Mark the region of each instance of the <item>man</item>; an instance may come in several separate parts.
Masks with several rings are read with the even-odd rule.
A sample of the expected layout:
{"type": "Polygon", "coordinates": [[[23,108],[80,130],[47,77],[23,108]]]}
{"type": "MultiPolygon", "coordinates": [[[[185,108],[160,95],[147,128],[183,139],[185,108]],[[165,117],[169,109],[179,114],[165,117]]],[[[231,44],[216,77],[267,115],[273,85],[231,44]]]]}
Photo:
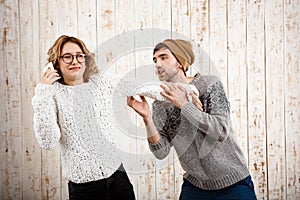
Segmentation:
{"type": "Polygon", "coordinates": [[[174,146],[179,158],[182,168],[185,170],[184,179],[180,196],[180,200],[209,199],[256,199],[254,188],[242,151],[234,140],[232,127],[230,119],[229,103],[221,82],[216,76],[203,76],[198,73],[193,77],[187,77],[186,72],[191,64],[195,61],[191,43],[188,41],[177,39],[168,39],[156,45],[153,52],[153,58],[156,68],[156,72],[160,80],[165,82],[165,85],[161,85],[162,90],[161,95],[169,100],[169,102],[155,100],[152,105],[153,109],[151,117],[149,106],[144,97],[141,97],[142,102],[137,101],[132,97],[128,97],[127,104],[140,114],[145,124],[147,131],[147,136],[150,149],[157,159],[164,159],[169,153],[171,146],[174,146]],[[199,91],[199,98],[192,93],[192,102],[188,101],[185,89],[174,83],[186,83],[194,85],[199,91]]]}

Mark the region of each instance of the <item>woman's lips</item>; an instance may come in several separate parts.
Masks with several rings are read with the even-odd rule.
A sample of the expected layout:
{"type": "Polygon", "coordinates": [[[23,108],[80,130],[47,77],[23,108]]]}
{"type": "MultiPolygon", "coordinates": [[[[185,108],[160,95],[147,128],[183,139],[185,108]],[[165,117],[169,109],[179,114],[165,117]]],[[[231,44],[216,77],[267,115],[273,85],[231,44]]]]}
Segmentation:
{"type": "Polygon", "coordinates": [[[69,70],[76,71],[80,70],[80,67],[73,67],[69,68],[69,70]]]}

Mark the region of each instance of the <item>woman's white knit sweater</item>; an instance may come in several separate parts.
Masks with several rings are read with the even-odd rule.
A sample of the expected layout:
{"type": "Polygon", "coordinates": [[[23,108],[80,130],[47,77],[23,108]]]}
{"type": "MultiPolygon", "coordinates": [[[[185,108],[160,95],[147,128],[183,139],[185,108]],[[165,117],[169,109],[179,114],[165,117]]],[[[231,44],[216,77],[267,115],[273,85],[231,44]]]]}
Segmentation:
{"type": "Polygon", "coordinates": [[[53,149],[56,145],[60,145],[62,155],[63,173],[66,179],[76,183],[82,183],[109,177],[113,172],[117,170],[121,163],[120,154],[118,148],[118,134],[119,132],[113,123],[112,104],[115,86],[118,80],[111,76],[103,76],[92,79],[87,83],[75,86],[68,86],[56,82],[52,85],[38,84],[35,89],[35,95],[32,100],[34,112],[34,132],[39,143],[43,149],[53,149]]]}

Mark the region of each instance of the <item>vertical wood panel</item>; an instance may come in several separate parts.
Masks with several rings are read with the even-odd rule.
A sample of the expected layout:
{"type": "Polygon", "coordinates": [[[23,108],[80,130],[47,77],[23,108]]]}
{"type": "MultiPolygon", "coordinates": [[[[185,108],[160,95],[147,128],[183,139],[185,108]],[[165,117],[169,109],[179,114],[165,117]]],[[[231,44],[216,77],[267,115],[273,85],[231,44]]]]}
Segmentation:
{"type": "Polygon", "coordinates": [[[1,116],[1,163],[1,199],[22,199],[23,189],[23,173],[22,169],[23,165],[22,136],[21,117],[22,119],[21,110],[21,86],[20,88],[21,81],[20,74],[21,70],[20,59],[20,49],[19,14],[18,10],[19,6],[18,1],[1,1],[1,8],[3,15],[1,19],[1,24],[3,27],[3,31],[1,37],[1,74],[5,75],[1,82],[1,102],[2,111],[1,116]]]}
{"type": "Polygon", "coordinates": [[[247,119],[247,92],[246,61],[246,5],[244,1],[233,1],[228,1],[227,9],[228,21],[228,26],[227,30],[228,34],[228,59],[227,63],[228,67],[228,96],[230,104],[231,113],[231,117],[235,133],[235,137],[238,143],[242,149],[247,163],[248,163],[248,142],[247,119]]]}
{"type": "Polygon", "coordinates": [[[34,91],[34,85],[32,81],[32,77],[37,77],[40,71],[32,66],[39,66],[39,43],[34,42],[39,39],[39,24],[38,20],[39,10],[37,1],[19,1],[20,8],[20,37],[21,59],[20,57],[21,65],[21,77],[22,103],[21,107],[23,138],[23,150],[24,154],[23,165],[23,199],[31,199],[34,197],[39,197],[41,194],[41,150],[38,144],[37,144],[33,130],[33,113],[31,107],[31,101],[34,91]]]}
{"type": "Polygon", "coordinates": [[[285,155],[284,148],[285,150],[284,119],[284,110],[283,69],[283,19],[282,21],[283,13],[283,0],[277,0],[275,1],[266,1],[265,7],[266,37],[266,107],[267,143],[267,151],[268,191],[268,199],[284,199],[286,195],[285,192],[286,183],[285,168],[285,155]],[[273,80],[275,76],[277,80],[273,80]]]}
{"type": "Polygon", "coordinates": [[[0,181],[1,179],[0,188],[0,198],[4,198],[4,190],[8,187],[5,183],[5,178],[7,178],[4,174],[5,167],[7,166],[5,158],[6,158],[6,143],[5,141],[8,124],[6,111],[7,109],[8,98],[7,93],[6,76],[3,76],[5,74],[6,68],[6,60],[4,59],[6,54],[4,50],[6,47],[8,26],[3,24],[7,23],[8,18],[3,16],[5,16],[6,6],[4,1],[0,1],[0,16],[2,16],[0,23],[0,24],[4,26],[0,30],[0,38],[1,44],[0,59],[3,60],[2,66],[0,69],[0,74],[3,74],[0,77],[0,97],[1,95],[0,102],[0,113],[2,113],[0,116],[0,125],[1,123],[0,130],[0,161],[1,159],[0,168],[1,169],[0,176],[0,181]]]}
{"type": "Polygon", "coordinates": [[[89,50],[93,52],[97,47],[97,32],[96,19],[97,15],[96,8],[96,3],[95,1],[85,0],[79,0],[77,1],[78,5],[78,33],[78,37],[83,40],[89,50]]]}
{"type": "Polygon", "coordinates": [[[300,199],[300,137],[300,130],[299,126],[300,120],[300,94],[299,90],[300,86],[300,48],[299,50],[300,39],[299,35],[300,31],[300,14],[299,12],[300,8],[300,4],[299,0],[285,0],[284,3],[284,56],[285,64],[284,68],[285,86],[284,85],[285,93],[285,127],[286,149],[286,158],[285,156],[286,164],[287,186],[287,200],[300,199]]]}
{"type": "Polygon", "coordinates": [[[96,9],[97,15],[97,21],[96,25],[97,29],[96,28],[97,36],[97,46],[95,51],[97,59],[97,64],[100,70],[100,72],[106,68],[108,64],[112,62],[116,52],[115,51],[116,46],[112,46],[108,47],[104,45],[106,41],[110,39],[115,36],[116,22],[115,24],[116,18],[116,11],[115,0],[108,0],[104,1],[96,1],[97,3],[97,11],[96,9]],[[113,49],[113,52],[111,52],[111,49],[113,49]]]}
{"type": "MultiPolygon", "coordinates": [[[[36,66],[32,66],[35,74],[32,81],[36,84],[39,82],[42,68],[47,64],[47,55],[48,49],[52,46],[54,42],[60,35],[58,31],[59,26],[58,5],[58,1],[40,1],[39,4],[39,49],[39,62],[36,66]]],[[[67,190],[66,183],[61,172],[61,164],[60,149],[58,145],[52,150],[42,150],[41,155],[41,178],[41,199],[66,199],[68,196],[67,190]]],[[[34,141],[37,142],[36,138],[34,141]]]]}
{"type": "Polygon", "coordinates": [[[63,34],[71,36],[77,36],[78,24],[78,6],[77,1],[69,0],[57,0],[58,10],[58,18],[59,28],[58,28],[60,36],[61,35],[64,35],[63,34]]]}
{"type": "Polygon", "coordinates": [[[224,86],[225,91],[227,92],[227,29],[226,1],[211,0],[209,3],[209,17],[210,23],[209,28],[210,26],[209,34],[210,48],[210,52],[209,54],[212,62],[210,65],[210,74],[220,77],[224,86]]]}
{"type": "Polygon", "coordinates": [[[265,65],[264,61],[265,51],[264,46],[265,42],[264,29],[264,2],[260,1],[247,1],[247,49],[248,85],[248,110],[249,152],[249,166],[255,185],[258,199],[267,199],[267,179],[266,156],[266,131],[265,118],[266,114],[265,107],[265,65]]]}
{"type": "Polygon", "coordinates": [[[191,73],[194,74],[195,72],[199,72],[203,75],[205,75],[209,74],[209,65],[210,61],[209,54],[209,12],[208,1],[206,0],[192,0],[190,1],[191,9],[190,13],[191,17],[191,28],[190,26],[191,32],[191,39],[198,45],[194,47],[195,51],[194,52],[196,56],[195,59],[195,64],[192,65],[191,69],[191,73]]]}
{"type": "Polygon", "coordinates": [[[159,1],[153,1],[153,5],[152,8],[153,12],[152,19],[153,22],[152,27],[155,29],[164,30],[166,31],[161,31],[163,32],[158,35],[154,35],[153,40],[153,45],[155,45],[159,42],[162,42],[163,40],[171,37],[171,33],[172,27],[171,22],[172,24],[171,18],[171,14],[172,10],[171,5],[172,0],[163,0],[159,1]],[[167,31],[169,30],[170,32],[167,31]]]}

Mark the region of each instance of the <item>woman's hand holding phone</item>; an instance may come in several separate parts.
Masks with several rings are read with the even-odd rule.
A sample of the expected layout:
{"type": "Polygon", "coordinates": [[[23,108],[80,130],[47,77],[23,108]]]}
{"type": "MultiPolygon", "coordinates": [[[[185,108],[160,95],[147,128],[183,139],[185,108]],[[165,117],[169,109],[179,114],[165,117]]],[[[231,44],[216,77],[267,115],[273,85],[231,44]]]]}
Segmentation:
{"type": "Polygon", "coordinates": [[[57,72],[57,70],[55,70],[53,65],[52,62],[50,62],[43,68],[40,81],[40,84],[52,84],[57,80],[61,78],[57,72]]]}

